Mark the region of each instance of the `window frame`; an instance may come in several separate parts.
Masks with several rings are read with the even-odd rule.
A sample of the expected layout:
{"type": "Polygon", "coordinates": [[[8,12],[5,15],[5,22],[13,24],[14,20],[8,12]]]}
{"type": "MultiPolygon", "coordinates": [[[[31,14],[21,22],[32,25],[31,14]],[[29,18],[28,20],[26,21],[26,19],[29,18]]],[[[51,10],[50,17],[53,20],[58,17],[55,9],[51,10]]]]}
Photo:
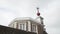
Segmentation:
{"type": "Polygon", "coordinates": [[[32,32],[35,32],[36,34],[37,30],[37,25],[36,24],[32,24],[32,28],[32,32]],[[34,25],[35,27],[33,28],[34,25]],[[33,29],[35,28],[35,30],[33,29]]]}
{"type": "Polygon", "coordinates": [[[26,30],[26,23],[19,23],[19,29],[24,30],[26,30]],[[22,29],[20,28],[20,24],[22,24],[22,29]],[[24,24],[24,25],[23,26],[23,24],[24,24]]]}

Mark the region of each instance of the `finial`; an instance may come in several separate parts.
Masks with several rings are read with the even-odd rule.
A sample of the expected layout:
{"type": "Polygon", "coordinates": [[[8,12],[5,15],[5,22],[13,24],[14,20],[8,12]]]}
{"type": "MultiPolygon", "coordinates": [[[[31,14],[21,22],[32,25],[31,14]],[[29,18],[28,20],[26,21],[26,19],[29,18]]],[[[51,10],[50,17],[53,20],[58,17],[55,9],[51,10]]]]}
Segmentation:
{"type": "Polygon", "coordinates": [[[37,6],[37,16],[40,16],[39,9],[37,6]]]}

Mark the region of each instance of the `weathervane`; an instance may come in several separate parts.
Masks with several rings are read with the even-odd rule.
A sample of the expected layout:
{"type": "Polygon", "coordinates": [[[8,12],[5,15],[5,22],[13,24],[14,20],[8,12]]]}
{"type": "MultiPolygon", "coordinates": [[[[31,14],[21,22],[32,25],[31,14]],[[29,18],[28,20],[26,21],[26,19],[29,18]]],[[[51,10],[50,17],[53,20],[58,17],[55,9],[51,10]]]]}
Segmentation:
{"type": "Polygon", "coordinates": [[[37,16],[40,16],[39,8],[37,6],[37,16]]]}

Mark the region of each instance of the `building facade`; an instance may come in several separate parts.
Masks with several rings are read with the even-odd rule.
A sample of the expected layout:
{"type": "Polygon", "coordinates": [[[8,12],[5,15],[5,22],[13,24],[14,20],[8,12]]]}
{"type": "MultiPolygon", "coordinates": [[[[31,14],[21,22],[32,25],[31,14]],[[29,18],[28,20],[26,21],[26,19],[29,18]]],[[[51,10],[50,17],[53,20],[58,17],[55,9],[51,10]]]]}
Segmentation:
{"type": "Polygon", "coordinates": [[[22,30],[32,32],[34,32],[38,34],[47,34],[44,27],[43,21],[43,17],[41,17],[39,12],[39,8],[37,8],[37,12],[38,10],[37,15],[38,17],[35,19],[28,17],[16,18],[9,24],[9,28],[10,27],[22,30]]]}
{"type": "Polygon", "coordinates": [[[39,19],[38,20],[39,16],[37,19],[30,18],[28,17],[25,17],[21,18],[16,18],[8,25],[9,27],[18,29],[31,32],[34,32],[38,34],[43,34],[43,30],[44,32],[45,30],[43,22],[43,18],[41,16],[40,19],[42,21],[38,21],[39,19]]]}

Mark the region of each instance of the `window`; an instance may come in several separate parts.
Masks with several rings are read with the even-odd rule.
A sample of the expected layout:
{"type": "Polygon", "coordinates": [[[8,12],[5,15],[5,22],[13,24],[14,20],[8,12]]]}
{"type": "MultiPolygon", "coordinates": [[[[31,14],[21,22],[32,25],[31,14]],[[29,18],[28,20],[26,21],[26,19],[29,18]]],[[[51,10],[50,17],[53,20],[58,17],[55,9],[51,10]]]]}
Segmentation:
{"type": "Polygon", "coordinates": [[[12,27],[14,28],[14,23],[12,27]]]}
{"type": "Polygon", "coordinates": [[[32,32],[36,32],[36,25],[33,24],[32,27],[32,32]]]}
{"type": "Polygon", "coordinates": [[[21,30],[25,30],[25,24],[24,23],[20,23],[20,28],[21,30]]]}

